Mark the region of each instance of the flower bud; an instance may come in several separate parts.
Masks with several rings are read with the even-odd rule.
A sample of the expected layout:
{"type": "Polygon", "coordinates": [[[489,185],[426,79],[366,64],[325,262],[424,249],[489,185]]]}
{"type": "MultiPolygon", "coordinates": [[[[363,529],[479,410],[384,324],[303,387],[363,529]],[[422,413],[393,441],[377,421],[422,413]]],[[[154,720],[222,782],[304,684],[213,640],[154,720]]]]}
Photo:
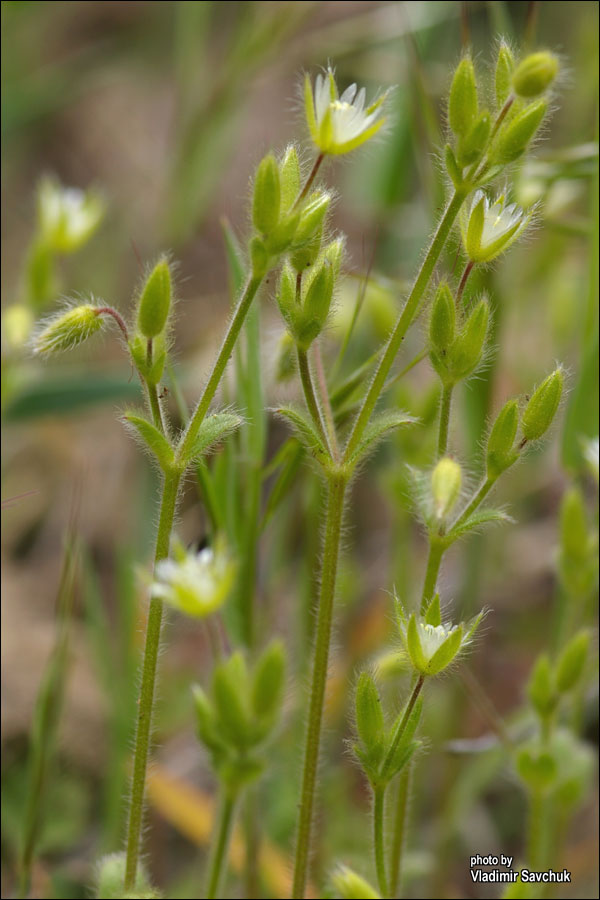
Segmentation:
{"type": "Polygon", "coordinates": [[[562,693],[570,691],[577,684],[584,670],[590,646],[590,633],[586,630],[582,630],[571,639],[559,656],[556,673],[556,682],[558,691],[562,693]]]}
{"type": "Polygon", "coordinates": [[[490,153],[490,163],[495,164],[506,165],[519,158],[525,151],[528,145],[535,135],[547,111],[547,101],[540,99],[528,105],[513,118],[501,128],[496,140],[492,145],[490,153]]]}
{"type": "Polygon", "coordinates": [[[251,703],[254,714],[258,719],[271,723],[277,714],[281,705],[285,678],[285,651],[281,641],[274,641],[266,649],[257,662],[253,678],[251,703]]]}
{"type": "Polygon", "coordinates": [[[584,500],[581,490],[577,487],[573,487],[565,493],[561,504],[560,515],[561,549],[564,555],[581,563],[586,561],[589,554],[590,540],[588,532],[588,526],[584,500]]]}
{"type": "Polygon", "coordinates": [[[305,350],[318,335],[325,324],[332,301],[334,280],[332,266],[329,261],[325,260],[309,285],[303,303],[301,321],[298,328],[297,337],[300,344],[305,350]]]}
{"type": "Polygon", "coordinates": [[[440,353],[445,354],[455,337],[455,320],[456,316],[454,299],[446,282],[442,282],[439,286],[432,307],[429,328],[429,337],[431,346],[440,353]]]}
{"type": "Polygon", "coordinates": [[[169,266],[166,259],[162,258],[155,266],[146,281],[139,300],[137,322],[139,331],[147,339],[155,338],[163,332],[166,324],[171,306],[171,278],[169,266]]]}
{"type": "Polygon", "coordinates": [[[531,98],[536,97],[545,92],[555,79],[559,70],[558,58],[548,51],[540,51],[528,55],[518,66],[512,77],[512,85],[516,94],[525,98],[531,98]]]}
{"type": "Polygon", "coordinates": [[[45,325],[35,336],[33,342],[33,349],[34,353],[44,356],[71,349],[84,341],[96,332],[100,331],[103,325],[103,317],[98,313],[98,308],[90,303],[70,308],[46,321],[45,325]]]}
{"type": "Polygon", "coordinates": [[[281,206],[284,211],[290,210],[294,205],[300,193],[301,174],[297,151],[294,145],[290,145],[286,150],[279,167],[281,191],[281,206]]]}
{"type": "Polygon", "coordinates": [[[546,654],[541,654],[535,664],[527,686],[527,693],[530,701],[535,710],[541,718],[546,718],[553,713],[557,703],[557,697],[555,692],[553,675],[549,658],[546,654]]]}
{"type": "Polygon", "coordinates": [[[462,476],[460,465],[450,457],[443,457],[437,464],[432,473],[431,480],[431,492],[434,510],[437,519],[444,520],[452,510],[460,495],[462,476]]]}
{"type": "Polygon", "coordinates": [[[450,128],[458,137],[464,136],[469,132],[475,121],[478,110],[477,90],[474,67],[470,58],[465,57],[460,62],[455,72],[450,90],[448,111],[450,128]]]}
{"type": "Polygon", "coordinates": [[[344,238],[337,238],[329,243],[325,251],[325,259],[331,265],[334,282],[339,277],[344,254],[344,238]]]}
{"type": "Polygon", "coordinates": [[[271,153],[263,158],[258,167],[255,177],[253,199],[253,220],[256,230],[263,235],[269,235],[276,227],[279,221],[281,205],[281,190],[279,169],[275,158],[271,153]]]}
{"type": "Polygon", "coordinates": [[[495,90],[497,106],[500,110],[508,98],[510,94],[512,86],[512,77],[515,65],[513,54],[507,44],[502,43],[499,49],[495,73],[495,90]]]}
{"type": "Polygon", "coordinates": [[[562,369],[558,368],[539,385],[529,401],[522,416],[521,425],[523,437],[529,442],[541,438],[551,425],[557,411],[562,394],[564,379],[562,369]]]}
{"type": "Polygon", "coordinates": [[[491,119],[488,111],[484,110],[477,118],[469,131],[464,137],[459,139],[457,151],[458,162],[462,166],[474,163],[480,159],[487,145],[491,129],[491,119]]]}
{"type": "Polygon", "coordinates": [[[336,893],[344,900],[377,900],[380,896],[365,879],[346,866],[340,866],[332,876],[332,880],[336,893]]]}
{"type": "Polygon", "coordinates": [[[213,696],[220,727],[224,737],[234,745],[243,747],[247,744],[251,728],[251,718],[250,711],[247,701],[248,673],[246,663],[241,652],[237,651],[224,662],[220,663],[215,667],[213,675],[213,696]]]}
{"type": "Polygon", "coordinates": [[[285,321],[292,330],[300,312],[300,308],[296,294],[296,278],[292,269],[288,263],[285,263],[281,271],[276,298],[279,309],[285,321]]]}
{"type": "Polygon", "coordinates": [[[385,724],[378,690],[372,675],[366,671],[362,671],[357,686],[355,699],[356,727],[360,739],[369,752],[381,745],[382,739],[385,735],[385,724]]]}
{"type": "Polygon", "coordinates": [[[508,401],[501,410],[496,419],[488,437],[486,452],[487,475],[489,479],[494,480],[514,463],[518,457],[518,453],[513,450],[519,419],[519,411],[517,401],[513,399],[508,401]]]}

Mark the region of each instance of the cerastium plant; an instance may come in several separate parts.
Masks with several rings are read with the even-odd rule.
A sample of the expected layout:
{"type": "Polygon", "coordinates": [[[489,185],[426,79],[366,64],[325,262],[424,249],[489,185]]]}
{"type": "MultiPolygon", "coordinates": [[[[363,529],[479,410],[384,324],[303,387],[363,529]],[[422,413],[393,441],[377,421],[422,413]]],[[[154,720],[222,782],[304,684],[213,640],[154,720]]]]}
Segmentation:
{"type": "MultiPolygon", "coordinates": [[[[290,406],[279,409],[317,465],[326,488],[324,529],[317,603],[317,617],[293,876],[293,897],[303,897],[307,886],[323,715],[342,528],[349,486],[364,459],[391,430],[416,422],[398,409],[376,410],[388,386],[392,368],[410,326],[430,306],[426,352],[441,382],[438,451],[430,472],[414,472],[415,494],[429,540],[429,555],[420,602],[413,611],[409,599],[395,603],[402,656],[413,675],[413,687],[402,711],[388,726],[373,673],[363,671],[356,691],[357,756],[373,789],[375,862],[381,895],[394,896],[398,886],[400,838],[395,834],[391,861],[387,854],[386,790],[397,776],[404,777],[419,742],[416,737],[426,681],[447,670],[470,646],[483,613],[464,625],[452,622],[441,605],[436,585],[444,553],[454,542],[485,523],[506,519],[502,512],[480,507],[499,477],[549,428],[560,400],[564,378],[559,368],[542,382],[526,403],[511,398],[501,409],[486,440],[485,467],[479,487],[468,495],[450,440],[453,391],[479,368],[488,350],[490,312],[485,298],[472,298],[466,286],[473,267],[490,264],[522,234],[531,218],[510,202],[510,165],[524,154],[541,126],[549,106],[546,94],[556,76],[557,62],[550,53],[534,53],[517,64],[504,43],[498,53],[493,104],[483,104],[472,60],[466,55],[455,70],[447,112],[452,137],[443,154],[451,193],[390,336],[376,356],[376,364],[353,418],[339,407],[321,363],[319,341],[328,320],[343,262],[345,241],[327,228],[332,194],[319,183],[323,160],[351,152],[379,132],[384,124],[385,93],[367,105],[365,90],[352,85],[340,95],[332,69],[304,82],[306,118],[315,151],[313,166],[303,179],[297,148],[291,144],[280,158],[270,153],[258,165],[252,188],[252,234],[248,242],[246,278],[220,348],[195,407],[181,431],[175,431],[162,402],[160,385],[169,354],[173,309],[170,261],[164,256],[150,270],[136,298],[135,313],[129,323],[116,309],[96,301],[74,304],[42,325],[34,344],[40,354],[67,349],[115,321],[146,393],[147,412],[130,411],[123,418],[162,471],[161,501],[140,690],[125,858],[110,858],[110,874],[123,872],[123,891],[110,896],[155,896],[139,867],[144,798],[164,601],[192,616],[204,617],[217,610],[231,593],[236,562],[222,534],[198,555],[187,553],[172,537],[181,484],[188,470],[243,423],[235,408],[214,412],[211,408],[249,311],[270,271],[280,269],[275,296],[294,349],[306,410],[290,406]],[[465,263],[460,279],[442,278],[430,288],[436,267],[457,221],[460,225],[465,263]],[[500,193],[492,188],[502,178],[500,193]]],[[[198,734],[209,753],[221,787],[221,809],[209,869],[206,897],[217,897],[240,793],[263,770],[263,746],[276,728],[283,690],[285,654],[280,644],[272,644],[250,665],[241,651],[215,663],[211,690],[195,689],[198,734]]],[[[335,889],[344,896],[376,896],[376,892],[347,868],[334,875],[335,889]]],[[[403,790],[395,826],[402,831],[408,790],[403,790]]]]}

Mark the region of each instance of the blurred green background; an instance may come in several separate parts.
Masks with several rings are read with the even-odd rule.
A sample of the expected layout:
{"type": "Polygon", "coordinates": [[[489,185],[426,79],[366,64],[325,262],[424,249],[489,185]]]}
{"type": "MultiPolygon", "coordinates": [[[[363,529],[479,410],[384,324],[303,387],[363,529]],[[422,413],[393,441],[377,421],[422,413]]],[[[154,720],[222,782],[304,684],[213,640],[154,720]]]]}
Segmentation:
{"type": "MultiPolygon", "coordinates": [[[[334,225],[348,235],[348,275],[324,352],[332,359],[366,269],[373,273],[350,353],[358,363],[386,336],[445,196],[438,156],[445,132],[443,99],[462,47],[469,42],[482,72],[489,68],[500,34],[518,46],[546,46],[561,53],[565,71],[546,139],[517,173],[516,200],[541,203],[536,230],[472,287],[490,292],[499,350],[459,398],[452,441],[474,474],[484,423],[508,396],[527,391],[560,360],[568,366],[569,395],[551,439],[504,479],[497,496],[518,522],[451,551],[444,573],[445,595],[464,616],[484,605],[493,610],[469,666],[501,714],[516,717],[534,655],[555,640],[557,509],[565,486],[576,479],[596,503],[581,451],[581,439],[598,435],[598,224],[597,191],[598,3],[594,2],[3,2],[2,7],[2,289],[4,307],[21,303],[27,292],[27,261],[36,221],[36,185],[47,174],[67,185],[100,190],[107,210],[99,230],[82,249],[57,261],[54,293],[43,302],[50,311],[62,295],[92,294],[126,312],[142,266],[167,249],[177,262],[176,364],[185,396],[195,400],[232,302],[221,220],[228,220],[242,239],[247,231],[249,178],[262,155],[302,136],[306,160],[310,159],[300,101],[302,72],[332,62],[341,84],[394,85],[389,126],[382,140],[324,171],[339,193],[334,225]]],[[[65,533],[75,531],[81,555],[71,630],[68,675],[32,897],[77,897],[90,882],[98,854],[120,847],[143,599],[133,566],[149,562],[155,513],[156,477],[118,422],[118,411],[140,395],[115,336],[43,365],[3,335],[3,524],[2,561],[3,897],[11,893],[23,816],[31,716],[42,675],[56,639],[56,602],[65,533]]],[[[391,634],[388,590],[418,592],[426,542],[409,514],[404,462],[428,466],[437,398],[429,366],[422,362],[398,388],[395,400],[430,426],[397,439],[374,458],[355,489],[342,574],[328,731],[317,873],[339,858],[369,873],[368,794],[342,742],[351,732],[348,712],[356,668],[380,650],[391,634]]],[[[434,687],[427,725],[429,753],[418,769],[415,826],[407,875],[413,896],[476,896],[468,874],[468,856],[477,852],[519,852],[525,806],[514,776],[498,754],[451,754],[448,741],[487,735],[487,719],[450,681],[434,687]]],[[[308,471],[263,534],[256,573],[263,634],[283,634],[293,655],[286,727],[271,755],[273,767],[260,799],[270,855],[262,889],[270,897],[285,891],[296,809],[300,730],[311,626],[310,600],[319,529],[305,530],[308,515],[318,515],[320,485],[308,471]]],[[[159,745],[150,806],[149,867],[170,897],[196,897],[210,825],[213,780],[193,736],[189,682],[204,677],[209,657],[205,632],[175,616],[169,626],[158,718],[159,745]]],[[[590,795],[572,826],[565,864],[575,873],[572,897],[594,897],[597,801],[590,795]]],[[[262,296],[263,379],[267,407],[295,394],[296,384],[276,380],[281,324],[267,287],[262,296]]],[[[205,536],[205,517],[190,484],[181,510],[180,533],[189,543],[205,536]]],[[[269,421],[268,459],[283,442],[284,428],[269,421]]],[[[422,347],[422,327],[414,328],[404,363],[422,347]]],[[[585,713],[586,733],[594,734],[593,696],[585,713]]]]}

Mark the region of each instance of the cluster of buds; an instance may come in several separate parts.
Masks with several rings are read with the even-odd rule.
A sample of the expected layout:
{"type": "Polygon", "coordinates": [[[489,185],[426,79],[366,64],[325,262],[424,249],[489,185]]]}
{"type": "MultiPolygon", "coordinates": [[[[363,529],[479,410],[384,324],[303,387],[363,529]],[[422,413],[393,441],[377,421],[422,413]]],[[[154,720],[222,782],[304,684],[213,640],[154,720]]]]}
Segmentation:
{"type": "Polygon", "coordinates": [[[525,151],[537,133],[548,109],[548,102],[545,96],[558,74],[558,59],[546,50],[528,55],[517,65],[509,47],[504,43],[499,48],[495,76],[496,114],[494,122],[488,108],[480,106],[478,85],[474,65],[469,55],[463,58],[455,71],[449,95],[448,112],[449,125],[454,137],[454,145],[448,144],[445,153],[447,171],[457,187],[467,181],[471,187],[495,177],[504,167],[518,159],[525,151]],[[465,167],[469,167],[465,176],[465,167]]]}
{"type": "Polygon", "coordinates": [[[255,176],[253,192],[253,222],[255,233],[250,243],[250,253],[254,277],[262,277],[283,253],[299,254],[308,266],[320,245],[323,223],[331,202],[331,195],[325,191],[315,191],[305,198],[301,194],[301,172],[296,148],[292,146],[287,149],[279,164],[272,153],[265,156],[259,165],[255,176]]]}
{"type": "Polygon", "coordinates": [[[438,288],[432,307],[429,326],[430,360],[445,387],[452,387],[473,373],[481,362],[488,330],[489,316],[489,308],[486,300],[481,300],[457,329],[457,314],[455,302],[448,285],[443,281],[438,288]]]}
{"type": "Polygon", "coordinates": [[[228,790],[235,792],[261,774],[263,764],[259,748],[273,733],[278,723],[282,704],[285,680],[285,652],[281,643],[276,641],[269,645],[257,661],[251,673],[242,652],[235,652],[225,661],[219,663],[214,667],[210,697],[199,685],[194,688],[194,696],[198,737],[210,754],[213,767],[228,790]]]}

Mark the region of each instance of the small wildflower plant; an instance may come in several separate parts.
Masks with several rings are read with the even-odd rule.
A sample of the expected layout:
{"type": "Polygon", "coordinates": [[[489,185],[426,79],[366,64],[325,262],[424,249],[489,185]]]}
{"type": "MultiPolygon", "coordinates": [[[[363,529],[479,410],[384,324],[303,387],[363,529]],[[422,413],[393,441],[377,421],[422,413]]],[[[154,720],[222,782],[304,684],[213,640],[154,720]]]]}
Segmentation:
{"type": "MultiPolygon", "coordinates": [[[[465,54],[452,76],[448,104],[449,139],[443,151],[449,198],[387,341],[337,393],[322,366],[320,348],[344,267],[345,239],[329,230],[333,192],[321,182],[323,159],[354,152],[381,132],[386,120],[386,91],[368,103],[365,88],[353,84],[340,91],[333,68],[304,79],[306,124],[313,151],[312,169],[303,172],[296,144],[262,158],[252,180],[251,230],[244,250],[234,254],[240,275],[237,301],[222,342],[195,404],[178,427],[170,418],[161,388],[170,357],[174,306],[171,262],[163,255],[150,267],[127,316],[100,301],[73,303],[42,323],[32,339],[35,352],[44,357],[74,347],[114,323],[145,393],[146,409],[128,410],[122,420],[161,472],[161,497],[140,690],[125,855],[105,861],[100,872],[101,896],[156,896],[141,868],[144,800],[164,603],[193,619],[218,617],[252,575],[216,530],[209,546],[197,553],[185,549],[172,535],[183,482],[191,472],[206,489],[208,454],[244,426],[244,417],[235,406],[219,409],[215,403],[229,360],[239,347],[267,279],[286,331],[287,371],[296,375],[304,402],[276,409],[292,433],[269,504],[307,457],[322,480],[325,512],[316,603],[317,612],[294,857],[293,898],[305,897],[308,885],[324,706],[344,514],[349,501],[349,488],[372,449],[397,429],[421,427],[415,417],[381,403],[406,334],[420,316],[426,325],[421,358],[428,358],[440,385],[436,449],[427,468],[411,470],[416,512],[427,534],[428,556],[422,584],[411,596],[394,601],[398,635],[394,651],[410,681],[409,690],[395,689],[395,710],[384,708],[377,665],[360,673],[356,684],[354,754],[370,785],[373,802],[373,843],[377,890],[348,866],[330,867],[330,884],[338,897],[398,897],[410,767],[425,751],[418,731],[430,679],[450,675],[474,645],[484,612],[463,623],[448,598],[440,599],[439,577],[446,551],[456,542],[485,525],[510,521],[503,511],[485,504],[490,492],[533,443],[543,440],[555,419],[565,384],[561,366],[541,379],[528,398],[508,396],[481,440],[484,456],[475,488],[464,475],[452,439],[453,396],[456,388],[477,373],[492,347],[491,308],[487,296],[470,296],[466,286],[473,268],[495,262],[523,235],[533,217],[511,201],[511,165],[525,155],[545,120],[558,64],[552,53],[535,52],[516,62],[507,44],[500,44],[492,83],[483,91],[471,57],[465,54]],[[460,234],[461,273],[442,272],[443,251],[453,233],[460,234]],[[399,783],[391,841],[390,786],[399,783]],[[359,402],[346,408],[341,401],[356,390],[359,402]]],[[[198,739],[207,752],[220,789],[220,807],[203,897],[218,897],[225,877],[230,837],[245,791],[267,772],[269,745],[278,733],[285,697],[286,649],[279,641],[258,649],[250,640],[215,658],[210,686],[195,685],[193,692],[198,739]]],[[[579,683],[590,651],[590,631],[583,629],[552,659],[540,657],[530,682],[529,699],[540,726],[540,738],[516,751],[514,767],[532,795],[537,815],[552,791],[561,791],[555,759],[569,755],[570,738],[554,727],[560,706],[579,683]]],[[[58,253],[71,252],[95,230],[103,211],[97,196],[66,192],[46,183],[41,193],[40,230],[43,240],[58,253]]],[[[590,558],[594,545],[575,498],[566,499],[560,575],[573,594],[585,596],[596,575],[590,558]],[[576,526],[582,540],[569,538],[576,526]]],[[[574,753],[573,764],[582,773],[588,764],[574,753]]]]}

